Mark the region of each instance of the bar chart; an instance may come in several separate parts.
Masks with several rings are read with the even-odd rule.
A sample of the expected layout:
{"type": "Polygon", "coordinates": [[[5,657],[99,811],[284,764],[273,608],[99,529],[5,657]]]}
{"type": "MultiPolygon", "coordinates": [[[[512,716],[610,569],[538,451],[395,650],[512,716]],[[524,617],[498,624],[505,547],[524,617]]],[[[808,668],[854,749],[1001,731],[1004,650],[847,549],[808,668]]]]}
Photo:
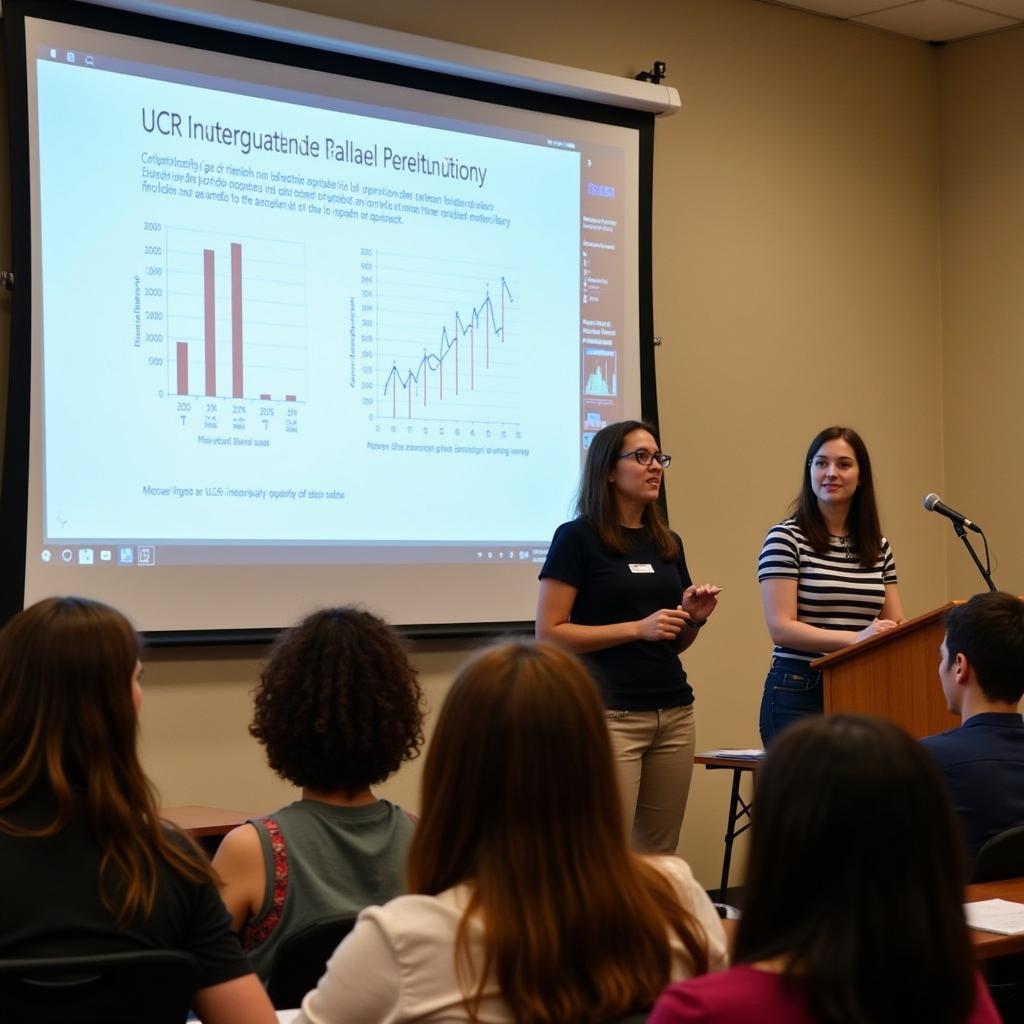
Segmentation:
{"type": "Polygon", "coordinates": [[[300,243],[170,226],[165,230],[168,367],[173,369],[169,391],[179,396],[302,403],[308,391],[307,312],[305,252],[300,243]]]}

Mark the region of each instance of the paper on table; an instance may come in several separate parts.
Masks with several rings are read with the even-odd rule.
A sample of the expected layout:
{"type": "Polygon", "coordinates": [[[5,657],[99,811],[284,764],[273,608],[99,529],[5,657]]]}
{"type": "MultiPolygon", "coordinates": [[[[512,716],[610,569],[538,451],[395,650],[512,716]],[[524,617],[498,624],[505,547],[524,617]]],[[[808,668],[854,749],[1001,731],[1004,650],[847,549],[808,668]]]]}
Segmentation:
{"type": "Polygon", "coordinates": [[[1008,935],[1024,933],[1024,904],[998,899],[991,899],[965,904],[966,919],[970,927],[984,931],[1008,935]]]}
{"type": "Polygon", "coordinates": [[[735,749],[723,748],[701,752],[705,756],[730,757],[736,758],[755,759],[762,758],[766,752],[762,749],[735,749]]]}

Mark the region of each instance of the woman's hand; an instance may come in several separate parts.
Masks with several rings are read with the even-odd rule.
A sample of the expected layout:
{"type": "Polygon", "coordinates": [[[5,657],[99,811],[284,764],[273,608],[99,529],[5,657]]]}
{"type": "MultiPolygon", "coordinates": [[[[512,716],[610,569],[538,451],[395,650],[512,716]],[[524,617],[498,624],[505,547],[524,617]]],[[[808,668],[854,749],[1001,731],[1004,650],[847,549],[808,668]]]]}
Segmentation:
{"type": "Polygon", "coordinates": [[[892,630],[899,625],[895,620],[876,618],[866,627],[855,634],[853,642],[856,643],[867,639],[870,637],[892,630]]]}
{"type": "Polygon", "coordinates": [[[656,641],[673,640],[678,636],[688,617],[681,607],[672,609],[666,608],[657,611],[636,623],[638,630],[637,639],[647,641],[656,641]]]}
{"type": "Polygon", "coordinates": [[[714,612],[721,589],[717,586],[708,584],[698,586],[692,585],[683,592],[680,608],[687,614],[687,618],[695,620],[702,623],[714,612]]]}

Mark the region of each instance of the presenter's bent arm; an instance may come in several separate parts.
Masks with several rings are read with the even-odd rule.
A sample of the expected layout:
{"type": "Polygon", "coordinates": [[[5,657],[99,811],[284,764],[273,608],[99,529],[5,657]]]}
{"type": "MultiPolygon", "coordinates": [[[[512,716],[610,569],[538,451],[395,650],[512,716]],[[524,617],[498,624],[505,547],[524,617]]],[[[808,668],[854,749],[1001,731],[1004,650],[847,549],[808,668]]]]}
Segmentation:
{"type": "Polygon", "coordinates": [[[535,632],[538,639],[556,642],[576,653],[588,653],[639,640],[653,641],[668,640],[676,641],[689,616],[679,608],[658,610],[641,620],[601,625],[583,625],[569,621],[578,591],[576,587],[550,577],[541,579],[536,618],[535,632]]]}
{"type": "Polygon", "coordinates": [[[278,1019],[267,993],[256,974],[251,973],[234,979],[199,989],[193,997],[194,1009],[204,1024],[276,1024],[278,1019]]]}
{"type": "MultiPolygon", "coordinates": [[[[840,650],[876,634],[895,628],[897,623],[894,619],[879,617],[861,631],[824,629],[797,620],[797,579],[765,579],[760,584],[765,617],[773,644],[803,651],[829,653],[840,650]]],[[[888,610],[883,606],[883,614],[888,610]]]]}
{"type": "Polygon", "coordinates": [[[879,618],[891,620],[900,623],[906,620],[901,600],[896,583],[885,584],[885,600],[879,618]]]}
{"type": "Polygon", "coordinates": [[[677,654],[681,654],[691,646],[698,636],[698,630],[694,628],[684,628],[679,632],[674,641],[674,648],[677,654]]]}
{"type": "Polygon", "coordinates": [[[700,629],[716,609],[721,588],[712,584],[691,585],[683,591],[680,608],[687,614],[689,620],[676,638],[674,646],[677,653],[681,653],[690,647],[696,639],[700,629]],[[697,626],[690,625],[695,621],[697,626]]]}

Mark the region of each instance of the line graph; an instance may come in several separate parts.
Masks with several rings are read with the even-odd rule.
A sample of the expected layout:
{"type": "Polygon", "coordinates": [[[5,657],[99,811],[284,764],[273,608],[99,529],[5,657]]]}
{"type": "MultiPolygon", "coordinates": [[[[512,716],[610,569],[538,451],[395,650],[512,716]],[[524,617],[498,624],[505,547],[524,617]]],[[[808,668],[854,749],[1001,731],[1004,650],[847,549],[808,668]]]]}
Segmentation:
{"type": "Polygon", "coordinates": [[[397,394],[400,389],[406,394],[408,410],[407,415],[411,417],[412,394],[415,385],[421,396],[423,405],[427,405],[432,373],[436,375],[438,401],[445,401],[445,370],[447,365],[449,372],[449,395],[458,396],[465,383],[460,377],[459,351],[461,342],[464,349],[468,346],[469,391],[476,391],[476,350],[482,343],[483,349],[483,369],[490,370],[492,335],[495,345],[504,343],[506,338],[505,301],[513,302],[513,297],[505,278],[501,277],[499,283],[500,300],[497,306],[488,293],[481,304],[473,308],[465,321],[460,311],[455,311],[453,331],[449,333],[447,325],[442,327],[436,353],[425,351],[415,369],[409,369],[403,374],[395,362],[387,374],[384,384],[384,396],[392,395],[392,416],[397,416],[397,394]]]}
{"type": "Polygon", "coordinates": [[[511,425],[518,421],[521,390],[521,346],[516,330],[522,316],[510,268],[468,260],[379,252],[375,264],[377,331],[378,418],[511,425]]]}

